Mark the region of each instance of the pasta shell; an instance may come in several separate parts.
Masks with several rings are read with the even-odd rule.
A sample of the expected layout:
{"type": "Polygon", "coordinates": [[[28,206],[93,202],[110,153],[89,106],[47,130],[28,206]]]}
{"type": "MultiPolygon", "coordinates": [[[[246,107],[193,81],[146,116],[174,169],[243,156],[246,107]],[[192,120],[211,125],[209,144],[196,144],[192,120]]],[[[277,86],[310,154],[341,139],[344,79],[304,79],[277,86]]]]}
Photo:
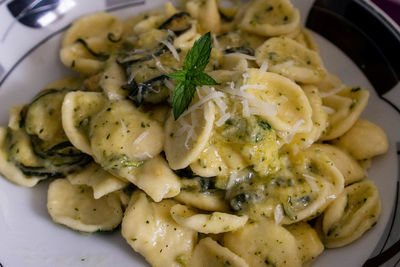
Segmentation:
{"type": "Polygon", "coordinates": [[[177,204],[171,208],[170,212],[173,219],[180,225],[196,231],[202,233],[210,234],[208,233],[216,234],[230,231],[234,231],[240,228],[245,225],[248,219],[247,215],[239,216],[231,214],[218,212],[214,212],[210,214],[201,214],[196,212],[185,205],[177,204]]]}
{"type": "Polygon", "coordinates": [[[254,109],[254,113],[267,120],[275,130],[289,132],[287,133],[308,132],[312,129],[312,110],[308,100],[302,89],[296,84],[290,80],[280,75],[274,73],[266,72],[256,69],[250,69],[244,74],[249,76],[245,83],[245,89],[242,91],[254,97],[249,97],[249,106],[254,109]],[[272,109],[276,109],[276,112],[266,112],[265,109],[267,105],[272,105],[272,109]]]}
{"type": "Polygon", "coordinates": [[[331,248],[344,246],[352,242],[357,239],[373,226],[377,221],[381,211],[381,204],[378,190],[372,181],[366,180],[350,185],[345,190],[328,208],[321,219],[321,227],[320,232],[323,238],[323,241],[326,247],[331,248]]]}
{"type": "Polygon", "coordinates": [[[227,266],[225,265],[236,267],[247,267],[249,266],[244,260],[234,253],[225,247],[221,246],[215,241],[209,237],[206,237],[199,242],[196,246],[193,254],[191,258],[189,266],[197,267],[210,266],[227,266]]]}
{"type": "Polygon", "coordinates": [[[174,221],[170,214],[170,209],[177,203],[172,200],[164,200],[158,203],[151,201],[142,191],[136,191],[133,195],[124,216],[122,223],[122,235],[130,246],[137,252],[144,256],[149,263],[154,266],[177,267],[187,264],[193,251],[197,238],[197,232],[181,226],[174,221]]]}
{"type": "Polygon", "coordinates": [[[354,158],[358,160],[362,160],[386,153],[389,146],[387,137],[384,131],[378,126],[366,120],[359,119],[343,136],[339,137],[339,139],[334,141],[334,144],[345,150],[351,154],[354,158]]]}
{"type": "Polygon", "coordinates": [[[285,37],[275,37],[269,39],[256,49],[255,55],[257,64],[261,66],[264,61],[269,63],[269,71],[277,73],[295,81],[305,83],[315,83],[321,80],[326,74],[324,67],[318,53],[307,48],[292,39],[285,37]]]}
{"type": "Polygon", "coordinates": [[[47,206],[49,214],[56,223],[59,223],[75,230],[86,232],[107,231],[111,230],[117,227],[121,222],[123,214],[119,197],[112,194],[104,196],[99,199],[94,199],[92,189],[84,185],[72,185],[67,179],[59,179],[54,181],[49,185],[47,206]]]}
{"type": "Polygon", "coordinates": [[[257,267],[260,266],[291,266],[289,267],[302,266],[301,261],[297,246],[297,242],[295,238],[288,230],[272,221],[264,219],[256,222],[252,221],[236,231],[224,234],[224,243],[226,247],[241,257],[251,266],[257,267]],[[251,239],[251,243],[247,241],[251,239]]]}
{"type": "Polygon", "coordinates": [[[358,119],[360,115],[368,103],[369,93],[368,91],[359,87],[347,87],[336,94],[328,96],[323,98],[323,105],[328,107],[328,108],[332,109],[332,113],[328,115],[328,122],[329,124],[323,136],[321,136],[321,140],[331,140],[336,138],[342,135],[350,129],[358,119]]]}
{"type": "Polygon", "coordinates": [[[107,101],[106,97],[103,94],[95,92],[87,92],[77,91],[68,93],[65,97],[62,106],[62,110],[61,112],[63,129],[71,143],[78,149],[87,154],[92,155],[92,151],[89,138],[89,124],[94,115],[100,111],[107,101]]]}
{"type": "Polygon", "coordinates": [[[211,135],[215,118],[215,105],[211,102],[207,102],[188,114],[180,117],[178,120],[174,120],[173,115],[171,114],[165,125],[165,144],[164,148],[167,160],[171,168],[175,170],[184,168],[197,159],[199,155],[206,145],[211,135]]]}
{"type": "Polygon", "coordinates": [[[95,163],[91,163],[83,169],[77,172],[68,175],[67,178],[69,182],[73,185],[86,185],[91,187],[93,191],[93,195],[95,199],[98,199],[113,192],[121,189],[128,185],[126,182],[121,180],[109,173],[103,170],[100,165],[95,163]]]}
{"type": "Polygon", "coordinates": [[[289,33],[299,27],[300,19],[299,11],[293,7],[290,1],[286,0],[256,0],[249,6],[240,24],[240,28],[246,31],[265,36],[274,36],[289,33]]]}

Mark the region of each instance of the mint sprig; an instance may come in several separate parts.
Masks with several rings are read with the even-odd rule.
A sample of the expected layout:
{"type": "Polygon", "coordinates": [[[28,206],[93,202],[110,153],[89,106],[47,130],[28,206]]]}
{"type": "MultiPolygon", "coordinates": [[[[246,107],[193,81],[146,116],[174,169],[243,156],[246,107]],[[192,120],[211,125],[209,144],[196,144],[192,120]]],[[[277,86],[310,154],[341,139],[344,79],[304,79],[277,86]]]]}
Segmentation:
{"type": "Polygon", "coordinates": [[[204,72],[205,69],[209,61],[211,52],[211,34],[209,32],[197,39],[187,55],[184,62],[183,69],[167,75],[179,82],[174,89],[172,103],[174,117],[176,121],[182,113],[187,109],[193,98],[197,86],[206,85],[214,85],[218,84],[213,78],[204,72]]]}

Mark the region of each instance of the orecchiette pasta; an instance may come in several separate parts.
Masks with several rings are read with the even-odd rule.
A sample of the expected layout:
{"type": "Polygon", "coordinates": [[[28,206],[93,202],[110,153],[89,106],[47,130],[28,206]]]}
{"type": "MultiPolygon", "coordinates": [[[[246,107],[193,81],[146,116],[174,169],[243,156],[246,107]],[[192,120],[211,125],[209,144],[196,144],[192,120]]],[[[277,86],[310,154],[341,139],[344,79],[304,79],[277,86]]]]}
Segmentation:
{"type": "Polygon", "coordinates": [[[153,266],[181,266],[181,264],[187,264],[190,259],[197,237],[196,231],[187,228],[179,225],[172,218],[170,214],[170,209],[177,203],[172,200],[164,200],[158,203],[152,202],[143,192],[136,191],[132,196],[122,222],[122,235],[131,246],[135,250],[142,254],[153,266]]]}
{"type": "Polygon", "coordinates": [[[333,142],[334,144],[347,151],[356,159],[359,160],[368,159],[375,156],[385,153],[388,149],[388,141],[385,132],[378,126],[366,120],[359,119],[346,133],[333,142]]]}
{"type": "Polygon", "coordinates": [[[197,267],[210,266],[223,266],[246,267],[250,266],[244,260],[234,253],[225,247],[221,246],[215,241],[209,237],[208,237],[199,241],[195,249],[190,262],[189,266],[197,267]]]}
{"type": "Polygon", "coordinates": [[[258,63],[260,67],[264,61],[268,62],[270,71],[277,73],[294,80],[298,82],[307,83],[315,83],[321,80],[321,78],[326,74],[320,58],[318,54],[295,41],[287,37],[275,37],[269,39],[256,49],[256,53],[255,55],[258,63]]]}
{"type": "Polygon", "coordinates": [[[224,242],[226,247],[241,257],[251,266],[301,266],[301,260],[299,251],[297,247],[297,242],[294,236],[286,229],[272,221],[268,220],[263,220],[259,221],[251,221],[237,231],[229,232],[224,235],[224,242]],[[247,240],[252,240],[252,242],[247,242],[247,240]]]}
{"type": "Polygon", "coordinates": [[[201,233],[209,234],[210,233],[217,234],[225,232],[232,231],[236,230],[241,227],[247,222],[248,218],[247,216],[239,216],[226,213],[216,212],[209,214],[199,214],[192,210],[188,207],[184,205],[177,204],[171,208],[170,212],[173,219],[179,224],[183,226],[201,233]]]}
{"type": "Polygon", "coordinates": [[[293,7],[289,0],[272,0],[266,1],[258,0],[253,2],[248,8],[239,26],[244,30],[257,34],[265,36],[273,36],[286,34],[296,29],[299,25],[300,20],[299,11],[293,7]]]}
{"type": "Polygon", "coordinates": [[[325,246],[329,248],[340,247],[348,244],[361,236],[361,235],[375,224],[381,211],[381,204],[378,191],[376,187],[372,181],[365,180],[346,187],[344,192],[331,204],[320,219],[321,228],[320,233],[325,246]]]}
{"type": "Polygon", "coordinates": [[[104,170],[99,165],[95,163],[90,163],[86,168],[82,170],[68,175],[67,178],[69,182],[73,185],[86,185],[91,187],[93,191],[93,195],[96,200],[110,193],[121,189],[127,186],[126,182],[121,180],[104,170]]]}
{"type": "Polygon", "coordinates": [[[72,185],[67,179],[59,179],[52,182],[49,186],[47,208],[49,213],[54,221],[58,223],[63,224],[75,230],[87,232],[104,231],[111,230],[117,227],[121,222],[123,214],[120,200],[118,196],[114,194],[108,194],[96,200],[93,196],[93,192],[90,187],[83,185],[72,185]]]}
{"type": "Polygon", "coordinates": [[[312,146],[318,150],[320,150],[325,153],[342,174],[345,181],[345,185],[351,184],[355,182],[360,180],[365,177],[365,172],[354,158],[347,153],[343,150],[335,146],[327,144],[316,144],[312,146]]]}
{"type": "Polygon", "coordinates": [[[327,107],[328,112],[328,122],[329,124],[324,134],[321,138],[321,140],[331,140],[341,136],[350,129],[357,120],[363,110],[366,106],[368,101],[369,96],[369,92],[359,87],[349,87],[340,91],[339,93],[327,96],[323,98],[323,105],[327,107]]]}
{"type": "Polygon", "coordinates": [[[76,21],[67,32],[64,37],[62,44],[62,48],[60,52],[60,58],[64,65],[72,69],[87,75],[92,75],[100,71],[104,64],[104,61],[109,58],[109,53],[118,45],[118,41],[122,36],[123,25],[121,21],[113,15],[105,13],[99,13],[84,17],[76,21]]]}
{"type": "Polygon", "coordinates": [[[304,222],[299,223],[290,225],[285,227],[295,238],[297,242],[297,245],[302,263],[307,266],[319,255],[323,252],[324,246],[319,238],[317,233],[308,223],[304,222]]]}
{"type": "Polygon", "coordinates": [[[11,107],[8,127],[0,127],[0,173],[15,184],[30,187],[47,178],[58,178],[49,184],[47,208],[53,221],[78,231],[89,232],[113,230],[121,224],[122,237],[153,266],[291,266],[307,266],[327,248],[344,246],[357,239],[377,222],[381,207],[378,190],[366,177],[372,157],[386,153],[389,145],[386,135],[380,127],[359,117],[368,103],[369,92],[365,89],[344,85],[340,79],[325,69],[312,33],[301,27],[299,12],[288,0],[223,1],[219,0],[181,0],[179,9],[170,3],[122,21],[113,15],[105,13],[87,15],[75,21],[65,33],[60,52],[60,62],[79,74],[79,78],[65,78],[49,84],[27,104],[11,107]]]}

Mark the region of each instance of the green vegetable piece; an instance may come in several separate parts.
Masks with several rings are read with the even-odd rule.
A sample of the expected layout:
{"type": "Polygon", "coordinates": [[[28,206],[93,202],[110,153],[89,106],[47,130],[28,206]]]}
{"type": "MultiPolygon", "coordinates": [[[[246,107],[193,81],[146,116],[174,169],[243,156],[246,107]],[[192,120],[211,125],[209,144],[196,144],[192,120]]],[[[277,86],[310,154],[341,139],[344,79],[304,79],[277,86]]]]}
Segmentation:
{"type": "Polygon", "coordinates": [[[169,77],[178,81],[178,83],[174,90],[172,102],[173,112],[176,121],[179,117],[188,107],[193,98],[197,86],[206,85],[216,85],[217,83],[214,79],[207,74],[203,72],[209,62],[211,51],[211,36],[209,31],[208,33],[200,37],[189,51],[185,59],[183,69],[167,75],[170,76],[169,77]]]}

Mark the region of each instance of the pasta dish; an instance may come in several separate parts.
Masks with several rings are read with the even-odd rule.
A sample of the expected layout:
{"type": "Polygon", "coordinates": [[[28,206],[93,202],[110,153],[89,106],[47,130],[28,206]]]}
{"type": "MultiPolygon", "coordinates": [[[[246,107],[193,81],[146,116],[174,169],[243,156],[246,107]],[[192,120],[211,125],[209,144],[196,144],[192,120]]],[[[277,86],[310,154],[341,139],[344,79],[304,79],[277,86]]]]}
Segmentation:
{"type": "Polygon", "coordinates": [[[367,175],[373,157],[388,151],[387,136],[380,127],[359,117],[368,104],[369,91],[357,86],[347,86],[325,68],[320,56],[318,46],[309,31],[301,27],[299,11],[287,0],[254,0],[249,2],[208,0],[184,0],[176,7],[169,2],[162,7],[122,20],[108,13],[89,14],[75,21],[64,34],[59,55],[61,62],[78,75],[51,82],[28,103],[11,107],[8,126],[0,127],[0,173],[12,183],[31,188],[44,179],[51,179],[48,191],[47,210],[53,221],[80,232],[110,231],[118,228],[129,245],[153,266],[308,266],[326,249],[345,246],[359,238],[377,222],[381,211],[379,192],[367,175]]]}

